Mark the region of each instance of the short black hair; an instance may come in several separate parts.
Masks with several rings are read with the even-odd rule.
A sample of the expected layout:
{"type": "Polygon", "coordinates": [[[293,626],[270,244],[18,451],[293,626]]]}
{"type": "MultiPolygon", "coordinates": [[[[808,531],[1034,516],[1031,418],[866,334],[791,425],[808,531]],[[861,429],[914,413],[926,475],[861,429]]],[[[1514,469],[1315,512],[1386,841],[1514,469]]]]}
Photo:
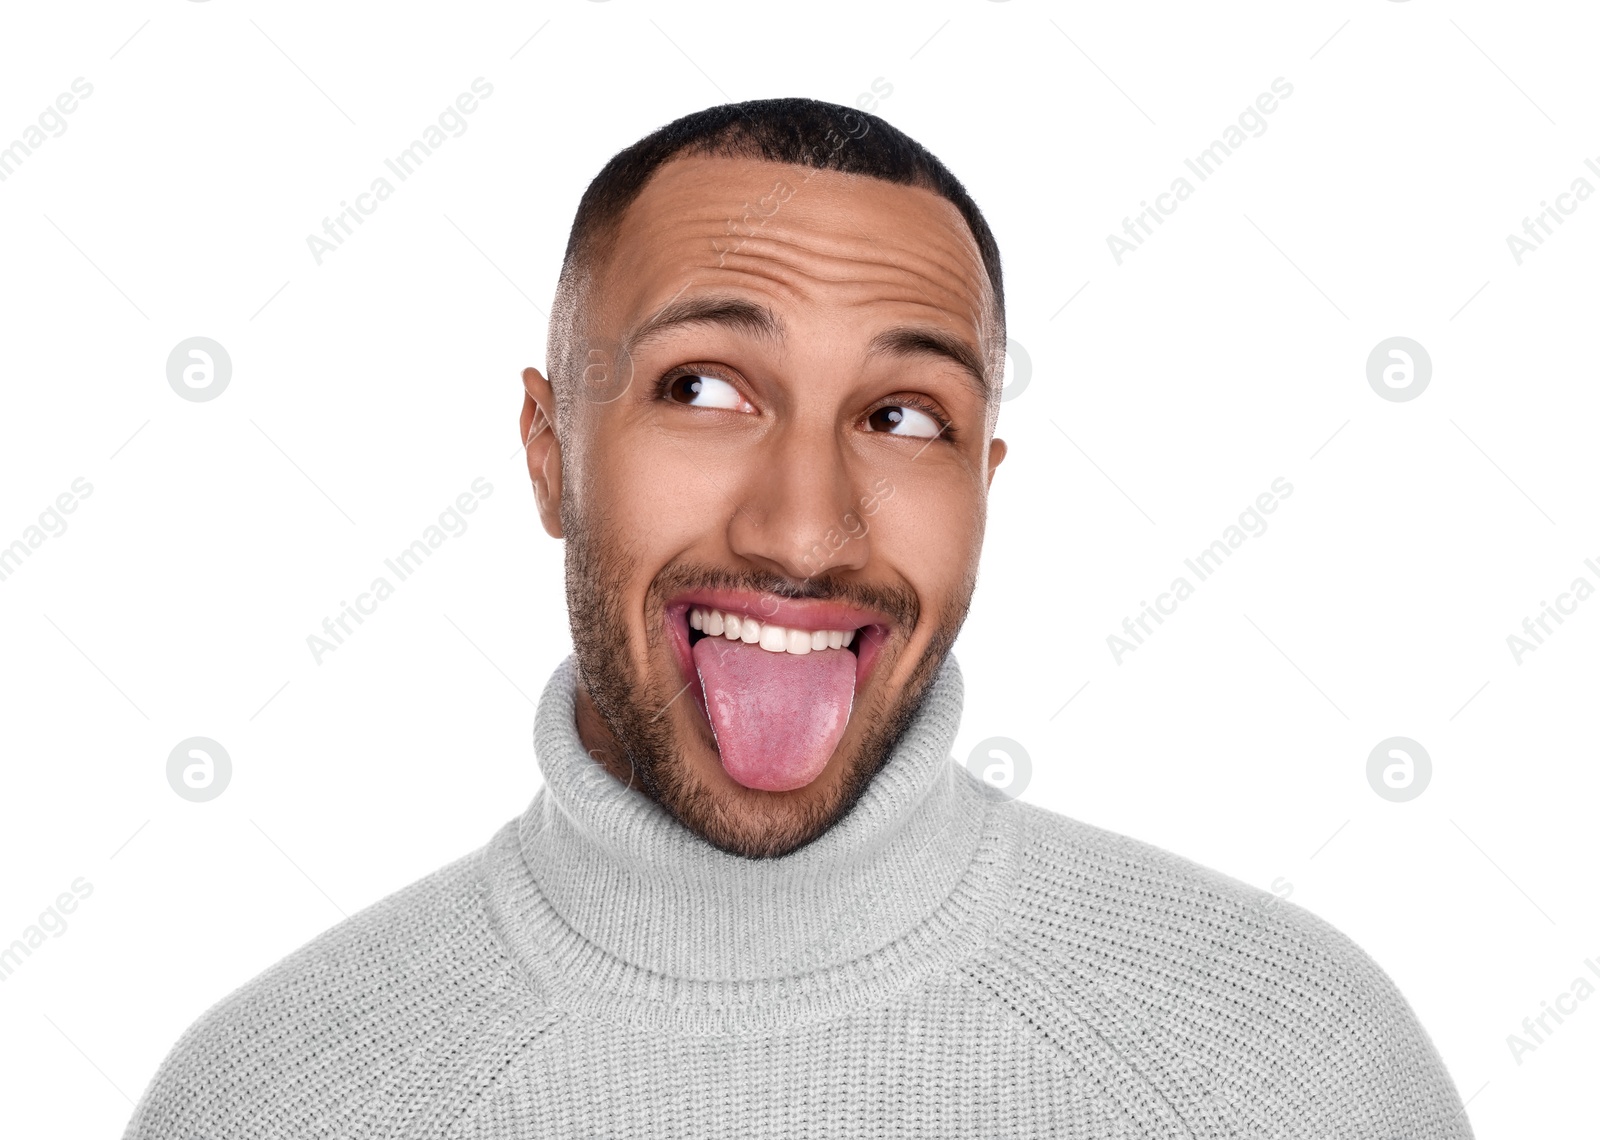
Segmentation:
{"type": "Polygon", "coordinates": [[[885,181],[929,189],[951,202],[966,220],[978,247],[1000,311],[1004,310],[1001,263],[997,244],[982,213],[958,179],[926,148],[878,116],[853,108],[808,98],[792,97],[719,105],[678,118],[616,154],[590,183],[580,201],[569,236],[562,267],[563,274],[604,251],[626,211],[658,168],[675,158],[693,156],[750,158],[865,175],[885,181]],[[832,135],[846,140],[843,145],[824,145],[832,135]]]}
{"type": "MultiPolygon", "coordinates": [[[[930,190],[952,203],[969,225],[991,285],[1002,344],[1005,336],[1005,313],[1000,252],[984,216],[959,180],[926,148],[882,118],[859,109],[803,97],[787,97],[718,105],[676,119],[614,155],[590,183],[579,203],[568,238],[551,323],[552,367],[564,372],[570,367],[578,281],[609,253],[624,215],[658,169],[674,159],[693,156],[747,158],[864,175],[888,182],[930,190]]],[[[569,386],[552,376],[559,397],[569,386]]]]}

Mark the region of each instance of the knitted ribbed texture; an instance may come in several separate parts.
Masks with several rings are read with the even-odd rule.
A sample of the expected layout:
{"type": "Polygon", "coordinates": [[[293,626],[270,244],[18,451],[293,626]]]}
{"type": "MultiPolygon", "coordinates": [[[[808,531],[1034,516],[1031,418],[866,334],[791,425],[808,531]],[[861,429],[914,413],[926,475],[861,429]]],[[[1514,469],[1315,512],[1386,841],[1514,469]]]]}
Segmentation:
{"type": "Polygon", "coordinates": [[[125,1140],[265,1140],[269,1138],[509,1140],[533,1137],[838,1137],[1305,1138],[1309,1140],[1470,1140],[1463,1107],[1431,1044],[1391,982],[1351,941],[1298,907],[1153,848],[1000,796],[950,760],[963,695],[959,668],[948,658],[916,719],[852,813],[819,840],[780,860],[747,860],[710,848],[641,794],[619,786],[589,758],[574,728],[575,664],[569,658],[545,686],[534,741],[546,787],[484,847],[338,924],[204,1013],[172,1049],[135,1112],[125,1140]]]}

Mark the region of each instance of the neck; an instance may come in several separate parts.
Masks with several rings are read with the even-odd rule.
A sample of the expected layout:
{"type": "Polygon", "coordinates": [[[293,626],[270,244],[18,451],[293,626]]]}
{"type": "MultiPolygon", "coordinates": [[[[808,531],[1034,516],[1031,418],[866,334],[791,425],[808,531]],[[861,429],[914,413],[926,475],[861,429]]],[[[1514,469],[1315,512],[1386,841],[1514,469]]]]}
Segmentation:
{"type": "Polygon", "coordinates": [[[916,715],[886,763],[850,812],[819,839],[785,856],[753,861],[708,845],[640,792],[628,788],[591,759],[589,746],[604,750],[610,735],[583,737],[575,660],[568,658],[551,679],[540,702],[534,742],[546,783],[526,813],[506,833],[491,884],[490,904],[514,949],[556,989],[601,975],[614,983],[605,1000],[618,1001],[618,979],[632,976],[643,991],[687,985],[700,1000],[731,1001],[718,987],[800,986],[800,976],[839,977],[858,990],[903,983],[981,933],[1004,883],[1014,817],[1001,799],[949,759],[963,694],[955,659],[948,656],[916,715]]]}
{"type": "Polygon", "coordinates": [[[580,678],[576,683],[575,702],[575,725],[580,743],[586,754],[596,761],[602,769],[624,788],[634,784],[632,767],[625,750],[618,741],[590,696],[580,678]]]}

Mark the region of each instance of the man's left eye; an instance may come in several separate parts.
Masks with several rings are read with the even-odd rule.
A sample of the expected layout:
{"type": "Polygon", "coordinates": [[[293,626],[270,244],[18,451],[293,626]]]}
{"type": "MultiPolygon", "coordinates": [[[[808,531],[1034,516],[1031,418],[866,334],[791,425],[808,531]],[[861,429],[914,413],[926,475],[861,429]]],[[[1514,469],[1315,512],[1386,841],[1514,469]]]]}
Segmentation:
{"type": "Polygon", "coordinates": [[[889,405],[878,409],[870,414],[867,421],[872,431],[921,438],[934,438],[944,430],[942,425],[930,415],[915,408],[904,405],[889,405]]]}

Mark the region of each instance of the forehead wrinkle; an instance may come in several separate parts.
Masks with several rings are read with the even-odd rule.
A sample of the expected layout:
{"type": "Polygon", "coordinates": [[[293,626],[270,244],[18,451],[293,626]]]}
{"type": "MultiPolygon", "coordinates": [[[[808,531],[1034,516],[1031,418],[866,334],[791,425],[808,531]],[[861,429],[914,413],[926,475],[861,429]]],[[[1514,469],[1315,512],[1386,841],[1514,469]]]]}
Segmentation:
{"type": "MultiPolygon", "coordinates": [[[[873,262],[933,279],[941,276],[964,281],[975,277],[986,281],[986,271],[964,243],[948,241],[899,247],[886,254],[880,242],[862,230],[857,219],[850,211],[827,211],[828,217],[815,217],[815,212],[801,209],[779,207],[771,222],[761,222],[752,234],[725,230],[726,216],[700,200],[669,211],[667,219],[649,234],[627,235],[645,251],[644,262],[655,252],[665,260],[726,258],[754,255],[754,247],[768,245],[793,251],[796,261],[831,262],[847,265],[873,262]],[[837,232],[845,223],[856,232],[854,237],[837,232]],[[786,223],[798,214],[799,226],[786,223]]],[[[631,215],[629,230],[643,230],[646,219],[631,215]]],[[[820,281],[834,279],[832,274],[811,270],[820,281]]]]}
{"type": "Polygon", "coordinates": [[[731,281],[753,278],[772,283],[813,303],[830,294],[839,307],[858,308],[869,307],[876,303],[911,305],[928,310],[939,324],[947,323],[965,308],[957,295],[951,294],[942,303],[903,274],[891,273],[863,277],[858,273],[834,277],[798,270],[786,259],[752,255],[751,263],[734,268],[724,267],[712,280],[727,279],[731,281]]]}
{"type": "MultiPolygon", "coordinates": [[[[625,214],[621,228],[647,251],[677,245],[681,259],[675,268],[719,252],[724,263],[730,254],[745,255],[751,245],[769,242],[794,248],[799,259],[831,259],[851,264],[874,260],[930,278],[944,277],[978,285],[978,297],[964,296],[950,308],[973,315],[980,333],[995,314],[992,284],[967,223],[950,203],[925,186],[882,183],[867,176],[809,168],[802,165],[759,163],[752,169],[748,160],[693,154],[676,159],[659,170],[625,214]],[[920,216],[925,220],[914,245],[898,247],[886,258],[879,241],[861,230],[861,218],[888,209],[897,217],[920,216]],[[751,225],[750,202],[758,197],[763,202],[791,179],[799,183],[770,210],[762,211],[752,233],[735,230],[735,219],[742,215],[746,226],[751,225]],[[822,193],[809,193],[813,180],[822,193]],[[854,239],[839,231],[854,230],[854,239]],[[698,252],[683,247],[700,245],[698,252]]],[[[831,275],[813,269],[814,277],[824,281],[831,275]]]]}
{"type": "MultiPolygon", "coordinates": [[[[942,358],[957,366],[985,404],[994,396],[988,377],[991,369],[982,351],[982,330],[978,327],[979,345],[974,347],[963,334],[950,328],[952,312],[929,297],[925,290],[907,290],[903,275],[892,280],[887,278],[849,278],[827,281],[825,288],[850,294],[833,302],[837,308],[868,309],[885,302],[912,306],[926,313],[901,315],[891,326],[876,333],[867,344],[864,358],[929,356],[942,358]]],[[[815,304],[813,293],[797,280],[788,261],[780,265],[791,272],[756,272],[754,267],[723,272],[737,282],[740,277],[755,276],[774,283],[800,298],[803,304],[815,304]]],[[[783,348],[781,334],[770,342],[783,348]]],[[[641,335],[635,344],[648,339],[641,335]]]]}
{"type": "Polygon", "coordinates": [[[981,275],[981,264],[969,263],[949,247],[930,250],[926,247],[904,246],[886,250],[879,241],[863,231],[850,218],[850,223],[859,236],[858,242],[834,234],[796,233],[775,228],[746,237],[728,256],[776,256],[778,251],[792,251],[796,262],[811,263],[818,267],[803,270],[821,281],[849,281],[855,276],[848,267],[871,265],[904,273],[921,289],[930,282],[953,295],[961,291],[938,283],[942,280],[967,281],[975,270],[981,275]],[[824,273],[820,266],[839,265],[847,268],[837,273],[824,273]],[[762,254],[760,246],[778,247],[776,252],[762,254]]]}
{"type": "Polygon", "coordinates": [[[691,287],[699,286],[713,294],[718,287],[751,288],[751,279],[814,302],[816,294],[830,291],[846,293],[843,303],[856,308],[876,301],[916,304],[929,310],[936,323],[948,325],[973,312],[973,298],[964,291],[939,282],[928,282],[903,266],[876,259],[866,262],[820,255],[798,243],[765,237],[725,256],[723,264],[688,265],[677,249],[658,243],[644,261],[629,268],[627,277],[640,281],[651,276],[651,264],[672,265],[687,277],[666,302],[651,304],[650,311],[658,314],[691,287]],[[871,277],[861,275],[864,267],[873,270],[871,277]]]}
{"type": "Polygon", "coordinates": [[[813,284],[857,294],[866,291],[873,294],[864,300],[852,296],[849,303],[856,306],[878,300],[905,303],[915,297],[945,325],[964,314],[973,319],[973,328],[982,336],[982,323],[974,314],[983,308],[966,290],[932,279],[902,264],[880,258],[866,259],[820,255],[796,243],[766,236],[729,255],[722,266],[708,267],[715,273],[725,273],[735,280],[742,275],[754,276],[797,291],[807,291],[804,284],[813,284]],[[870,277],[861,275],[864,268],[876,271],[870,277]],[[828,271],[833,263],[842,267],[837,271],[828,271]]]}
{"type": "MultiPolygon", "coordinates": [[[[846,308],[868,308],[884,302],[915,306],[927,315],[904,316],[871,338],[864,357],[934,357],[955,365],[983,405],[993,404],[995,390],[989,378],[993,365],[983,352],[984,328],[975,322],[978,345],[949,326],[961,324],[951,316],[954,310],[940,305],[917,276],[889,263],[874,263],[875,268],[891,270],[891,274],[863,278],[858,275],[818,276],[814,267],[796,266],[794,258],[755,251],[739,256],[752,264],[719,267],[706,285],[707,292],[679,302],[686,285],[655,310],[657,314],[625,338],[631,353],[671,329],[698,324],[713,324],[764,340],[782,350],[786,329],[777,314],[757,301],[717,291],[719,286],[750,287],[747,278],[756,277],[800,298],[805,303],[815,303],[811,283],[821,284],[824,290],[847,293],[837,304],[846,308]]],[[[955,303],[971,301],[945,289],[955,303]]]]}
{"type": "Polygon", "coordinates": [[[750,287],[750,277],[810,302],[822,291],[841,291],[840,305],[866,308],[880,301],[925,308],[934,327],[919,326],[908,314],[889,333],[908,329],[936,334],[934,340],[953,338],[962,346],[949,353],[928,345],[928,351],[951,358],[966,372],[972,359],[980,361],[986,402],[994,398],[988,375],[999,367],[998,319],[987,271],[960,221],[961,236],[952,231],[950,213],[933,202],[934,211],[912,210],[930,215],[917,240],[885,248],[882,235],[868,233],[861,210],[804,195],[783,202],[750,232],[734,231],[725,209],[718,209],[705,195],[680,185],[662,186],[653,210],[646,206],[647,193],[630,208],[623,245],[634,247],[625,274],[637,280],[654,276],[653,268],[667,270],[684,282],[668,303],[696,284],[713,293],[719,284],[750,287]]]}

